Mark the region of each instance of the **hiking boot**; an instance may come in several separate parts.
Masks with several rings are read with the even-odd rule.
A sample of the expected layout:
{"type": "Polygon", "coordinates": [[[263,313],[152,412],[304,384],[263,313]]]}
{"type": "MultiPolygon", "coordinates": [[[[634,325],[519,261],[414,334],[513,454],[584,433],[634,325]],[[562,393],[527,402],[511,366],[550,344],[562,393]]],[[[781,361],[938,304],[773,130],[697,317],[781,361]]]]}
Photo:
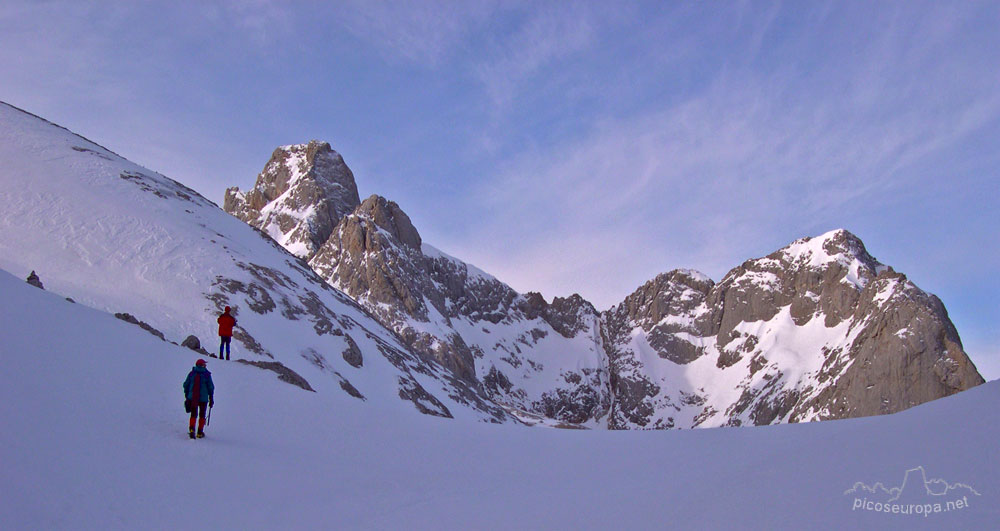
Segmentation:
{"type": "Polygon", "coordinates": [[[205,433],[203,431],[199,430],[197,433],[197,438],[203,438],[205,437],[205,433]]]}
{"type": "Polygon", "coordinates": [[[189,436],[191,439],[195,439],[195,432],[194,428],[189,428],[189,436]]]}

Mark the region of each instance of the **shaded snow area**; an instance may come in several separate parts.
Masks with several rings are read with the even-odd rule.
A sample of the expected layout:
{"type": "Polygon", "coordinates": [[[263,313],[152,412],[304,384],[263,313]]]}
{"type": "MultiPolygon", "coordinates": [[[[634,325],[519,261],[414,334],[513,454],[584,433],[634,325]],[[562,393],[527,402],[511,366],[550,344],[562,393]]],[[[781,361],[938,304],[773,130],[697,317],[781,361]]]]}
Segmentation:
{"type": "MultiPolygon", "coordinates": [[[[734,365],[721,369],[715,364],[720,354],[714,336],[700,337],[682,333],[673,334],[708,352],[692,362],[682,365],[661,358],[650,344],[645,331],[641,328],[633,329],[630,347],[640,358],[643,364],[638,369],[647,379],[665,390],[660,399],[664,407],[658,408],[653,423],[687,426],[714,427],[735,423],[753,425],[749,410],[731,417],[728,411],[747,391],[759,391],[771,386],[781,389],[804,389],[808,398],[823,389],[819,381],[820,372],[826,360],[825,352],[841,350],[851,345],[861,327],[851,327],[851,322],[845,321],[834,327],[826,327],[821,319],[813,319],[800,327],[792,320],[789,307],[784,307],[769,321],[743,322],[734,329],[740,336],[733,340],[734,347],[746,337],[755,337],[755,348],[734,365]],[[761,363],[755,371],[751,367],[753,363],[761,363]],[[753,355],[766,352],[766,358],[753,355]]],[[[779,422],[788,422],[789,411],[779,422]]],[[[802,420],[813,420],[813,414],[802,420]]]]}
{"type": "Polygon", "coordinates": [[[1000,517],[997,460],[999,383],[995,382],[893,415],[841,421],[764,427],[642,432],[550,430],[439,419],[389,407],[385,401],[341,401],[336,394],[307,392],[277,380],[271,373],[232,362],[209,360],[218,399],[205,440],[188,440],[180,386],[197,357],[114,317],[31,286],[6,272],[0,272],[0,356],[7,378],[0,390],[0,409],[8,425],[0,433],[0,520],[4,529],[330,528],[447,529],[611,529],[994,528],[1000,517]]]}
{"type": "Polygon", "coordinates": [[[311,388],[347,403],[373,399],[412,413],[420,411],[460,418],[503,420],[499,407],[484,402],[468,385],[456,381],[440,367],[415,357],[397,338],[348,297],[325,284],[307,265],[243,222],[231,216],[190,189],[155,172],[136,165],[71,132],[5,104],[0,104],[0,257],[0,267],[20,277],[35,269],[49,290],[108,313],[127,313],[161,331],[166,341],[179,343],[193,333],[210,352],[218,348],[216,319],[224,306],[232,306],[239,322],[232,341],[233,357],[264,363],[280,363],[306,380],[311,388]]]}

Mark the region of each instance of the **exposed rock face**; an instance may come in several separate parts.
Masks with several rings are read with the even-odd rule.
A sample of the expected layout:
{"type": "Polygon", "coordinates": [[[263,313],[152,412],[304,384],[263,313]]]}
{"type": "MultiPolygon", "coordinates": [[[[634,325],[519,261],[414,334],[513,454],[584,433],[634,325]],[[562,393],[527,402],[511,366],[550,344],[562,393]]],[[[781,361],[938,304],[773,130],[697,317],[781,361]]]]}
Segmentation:
{"type": "Polygon", "coordinates": [[[604,314],[603,329],[612,370],[612,386],[616,399],[608,424],[617,428],[764,424],[840,418],[895,412],[984,382],[965,353],[941,302],[870,256],[859,238],[842,229],[816,238],[802,239],[766,257],[748,261],[729,272],[719,285],[691,272],[674,272],[659,276],[604,314]]]}
{"type": "Polygon", "coordinates": [[[343,359],[351,366],[357,368],[361,368],[363,365],[363,355],[357,344],[349,335],[344,335],[345,339],[348,344],[342,354],[343,359]]]}
{"type": "Polygon", "coordinates": [[[44,287],[40,279],[33,269],[26,280],[28,284],[38,288],[44,290],[44,287]]]}
{"type": "MultiPolygon", "coordinates": [[[[242,262],[235,263],[249,277],[242,280],[217,277],[208,298],[218,312],[230,305],[234,311],[243,306],[248,307],[252,315],[273,315],[277,319],[306,322],[317,336],[331,336],[338,340],[344,361],[357,370],[363,367],[363,359],[358,341],[374,342],[375,348],[368,351],[378,353],[398,371],[397,381],[407,383],[399,389],[399,397],[412,402],[418,411],[431,415],[451,416],[448,408],[416,381],[415,373],[443,382],[447,397],[481,414],[492,423],[512,420],[510,415],[490,400],[478,385],[458,378],[450,371],[436,363],[429,363],[410,350],[401,350],[383,340],[356,320],[331,309],[330,298],[336,299],[339,304],[357,307],[357,303],[325,282],[298,260],[286,265],[297,269],[307,281],[306,285],[297,282],[285,271],[242,262]]],[[[352,396],[364,400],[364,395],[344,377],[324,355],[314,350],[308,350],[300,355],[318,369],[336,379],[343,390],[352,396]]],[[[274,359],[274,355],[263,348],[248,332],[239,327],[234,329],[233,340],[254,355],[274,359]]],[[[274,370],[267,362],[253,362],[259,366],[274,370]]]]}
{"type": "Polygon", "coordinates": [[[307,391],[315,392],[308,382],[300,375],[279,362],[274,362],[254,361],[238,359],[237,362],[242,364],[251,365],[262,369],[269,370],[278,374],[279,380],[289,383],[307,391]]]}
{"type": "MultiPolygon", "coordinates": [[[[958,334],[941,302],[938,298],[919,289],[903,275],[889,270],[878,275],[862,292],[859,303],[851,319],[857,324],[858,334],[846,357],[850,361],[842,374],[836,381],[796,409],[805,412],[818,412],[821,418],[842,418],[890,413],[911,407],[938,397],[947,396],[985,382],[963,350],[958,334]]],[[[839,368],[835,361],[829,363],[830,373],[839,368]]]]}
{"type": "Polygon", "coordinates": [[[572,338],[587,330],[591,323],[588,318],[599,314],[593,305],[576,293],[567,298],[555,297],[551,304],[547,304],[541,294],[534,292],[529,292],[524,295],[526,304],[525,315],[529,318],[541,317],[545,321],[558,333],[565,338],[572,338]]]}
{"type": "Polygon", "coordinates": [[[204,349],[201,345],[200,341],[197,337],[193,335],[189,335],[182,341],[180,346],[185,347],[189,349],[205,356],[215,357],[215,355],[210,353],[204,349]]]}
{"type": "Polygon", "coordinates": [[[115,317],[128,323],[136,325],[163,341],[166,341],[164,334],[144,321],[141,321],[135,317],[128,313],[114,313],[115,317]]]}
{"type": "MultiPolygon", "coordinates": [[[[444,366],[456,379],[455,388],[470,387],[463,395],[470,401],[475,389],[488,392],[495,401],[516,412],[539,412],[563,422],[585,422],[604,416],[609,406],[607,361],[599,345],[599,317],[591,305],[578,296],[554,300],[550,307],[539,295],[532,303],[489,275],[423,244],[418,231],[398,204],[375,195],[359,203],[352,175],[337,155],[333,163],[318,163],[332,151],[327,144],[312,142],[307,145],[279,147],[247,195],[234,188],[227,192],[224,209],[268,234],[287,249],[309,261],[309,265],[329,283],[350,295],[398,335],[405,345],[425,359],[444,366]],[[515,380],[519,385],[484,388],[478,376],[490,373],[515,380]]],[[[290,318],[304,313],[287,300],[276,300],[267,286],[276,280],[261,278],[261,282],[217,281],[222,294],[245,294],[250,311],[262,314],[278,310],[290,318]]],[[[401,385],[401,397],[412,399],[420,411],[451,415],[421,394],[417,383],[401,385]]],[[[361,352],[347,346],[342,355],[351,366],[362,364],[361,352]]],[[[338,328],[319,318],[316,325],[318,333],[338,328]]],[[[248,349],[256,352],[251,336],[241,340],[248,349]]],[[[309,308],[308,314],[323,313],[319,308],[309,308]]]]}
{"type": "MultiPolygon", "coordinates": [[[[314,160],[330,146],[315,143],[278,149],[253,191],[244,196],[234,189],[227,193],[226,209],[267,232],[288,249],[305,258],[322,279],[356,300],[418,355],[446,368],[457,379],[524,421],[623,429],[641,429],[796,422],[894,412],[983,382],[966,354],[941,302],[873,258],[858,238],[844,230],[798,241],[766,257],[748,261],[728,273],[718,284],[696,271],[676,270],[658,276],[603,314],[578,295],[546,301],[539,293],[520,294],[491,276],[424,243],[408,216],[397,204],[376,194],[359,203],[352,176],[337,156],[336,173],[342,186],[322,188],[292,174],[316,173],[314,160]],[[299,213],[282,221],[277,218],[289,210],[299,213]]],[[[400,395],[428,414],[451,415],[423,394],[414,380],[400,379],[400,395]]],[[[253,311],[270,311],[277,305],[262,294],[250,298],[253,311]]],[[[361,356],[348,347],[342,355],[352,366],[361,356]]]]}
{"type": "Polygon", "coordinates": [[[513,409],[535,413],[564,422],[583,423],[603,416],[611,403],[606,387],[607,369],[598,345],[598,315],[592,306],[577,295],[548,304],[538,295],[521,296],[504,283],[423,243],[417,230],[397,204],[379,196],[371,196],[343,219],[309,264],[324,279],[357,300],[417,352],[449,368],[458,377],[477,386],[486,383],[485,389],[498,402],[513,409]],[[525,378],[545,378],[547,383],[541,388],[525,389],[525,378]],[[541,361],[544,351],[559,350],[562,357],[541,361]],[[509,383],[514,377],[518,385],[489,385],[493,380],[509,383]],[[570,348],[556,346],[578,341],[570,348]],[[579,335],[590,339],[577,340],[579,335]]]}
{"type": "Polygon", "coordinates": [[[299,257],[308,258],[326,241],[338,221],[355,208],[360,202],[354,177],[340,155],[326,143],[313,140],[307,144],[283,146],[276,149],[264,169],[258,176],[254,188],[244,194],[236,186],[227,190],[224,201],[224,210],[253,226],[262,230],[299,257]]]}

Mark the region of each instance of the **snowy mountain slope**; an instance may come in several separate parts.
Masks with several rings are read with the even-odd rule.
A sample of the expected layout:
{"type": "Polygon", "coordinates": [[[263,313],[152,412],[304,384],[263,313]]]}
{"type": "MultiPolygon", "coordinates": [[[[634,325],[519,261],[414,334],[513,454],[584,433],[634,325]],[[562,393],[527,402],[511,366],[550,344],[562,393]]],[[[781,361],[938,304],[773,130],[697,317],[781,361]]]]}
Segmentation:
{"type": "Polygon", "coordinates": [[[522,413],[541,415],[559,422],[596,425],[608,407],[606,363],[598,344],[598,320],[593,307],[576,297],[577,308],[566,307],[562,313],[555,312],[539,297],[531,301],[493,277],[426,244],[397,204],[375,195],[365,200],[353,213],[342,220],[330,238],[309,263],[320,276],[360,302],[385,324],[397,332],[407,345],[448,367],[458,376],[471,382],[481,381],[494,400],[522,413]],[[573,322],[557,332],[558,319],[573,322]]]}
{"type": "MultiPolygon", "coordinates": [[[[615,429],[662,428],[779,423],[880,414],[897,411],[977,385],[983,381],[964,351],[942,303],[870,256],[859,238],[843,230],[794,242],[783,249],[735,268],[718,284],[696,271],[678,270],[661,275],[603,314],[578,296],[546,302],[539,294],[518,294],[503,282],[426,244],[399,205],[374,194],[338,221],[308,263],[323,279],[354,298],[415,351],[445,366],[460,379],[483,386],[494,400],[523,416],[615,429]]],[[[342,179],[348,172],[317,167],[290,167],[277,171],[274,157],[255,182],[254,191],[283,186],[277,175],[304,173],[319,174],[321,182],[342,179]]],[[[227,210],[253,225],[275,206],[271,202],[249,210],[237,188],[227,191],[227,210]]],[[[300,225],[329,226],[323,210],[301,207],[300,225]]],[[[275,151],[307,152],[327,143],[312,142],[275,151]]],[[[288,189],[285,195],[315,196],[308,182],[300,194],[288,189]]],[[[276,235],[279,242],[289,238],[290,232],[276,235]]],[[[343,204],[339,195],[328,199],[343,204]]]]}
{"type": "Polygon", "coordinates": [[[269,363],[275,360],[303,377],[317,393],[356,394],[352,400],[389,401],[395,406],[437,415],[503,421],[511,418],[473,386],[458,379],[438,365],[419,358],[357,304],[319,279],[306,265],[265,236],[232,217],[191,190],[163,176],[136,165],[71,132],[5,104],[0,104],[0,247],[0,267],[22,276],[35,269],[48,289],[108,313],[126,312],[153,326],[175,344],[193,333],[211,350],[217,343],[215,318],[225,305],[233,306],[239,325],[234,336],[234,357],[269,363]]]}
{"type": "MultiPolygon", "coordinates": [[[[340,220],[309,260],[309,265],[330,284],[353,297],[385,325],[396,332],[409,348],[440,364],[471,385],[482,385],[491,398],[528,422],[580,424],[600,428],[610,404],[607,359],[600,345],[598,313],[579,296],[554,300],[551,306],[537,294],[520,295],[501,281],[425,243],[403,210],[394,202],[375,195],[364,200],[340,220]]],[[[333,181],[346,172],[319,167],[276,169],[273,157],[256,181],[253,190],[265,190],[284,185],[275,182],[279,174],[314,173],[319,181],[333,181]]],[[[276,201],[252,208],[236,187],[227,190],[226,211],[254,225],[276,208],[276,201]]],[[[322,209],[300,208],[308,213],[297,226],[327,226],[322,209]]],[[[276,151],[305,152],[327,144],[314,141],[307,144],[283,147],[276,151]]],[[[284,195],[312,196],[308,182],[303,193],[289,187],[284,195]]],[[[275,236],[278,241],[286,241],[297,228],[275,236]]],[[[289,251],[296,251],[296,244],[287,244],[289,251]]]]}
{"type": "Polygon", "coordinates": [[[729,272],[719,284],[689,271],[659,276],[606,314],[604,330],[618,396],[629,397],[616,402],[610,423],[624,427],[715,426],[807,421],[891,413],[978,385],[984,381],[961,347],[960,340],[940,301],[869,255],[858,238],[842,229],[818,237],[801,239],[764,258],[750,260],[729,272]]]}
{"type": "Polygon", "coordinates": [[[70,303],[0,270],[0,360],[10,376],[0,388],[0,411],[8,421],[0,436],[0,521],[5,529],[132,529],[197,527],[233,529],[318,528],[685,529],[804,529],[992,529],[1000,518],[1000,509],[992,502],[1000,488],[995,462],[1000,386],[995,382],[893,415],[829,422],[756,428],[649,432],[552,430],[445,421],[394,407],[395,401],[358,402],[344,393],[306,393],[251,367],[209,360],[218,399],[205,440],[186,439],[186,416],[181,407],[181,383],[197,356],[97,310],[70,303]]]}

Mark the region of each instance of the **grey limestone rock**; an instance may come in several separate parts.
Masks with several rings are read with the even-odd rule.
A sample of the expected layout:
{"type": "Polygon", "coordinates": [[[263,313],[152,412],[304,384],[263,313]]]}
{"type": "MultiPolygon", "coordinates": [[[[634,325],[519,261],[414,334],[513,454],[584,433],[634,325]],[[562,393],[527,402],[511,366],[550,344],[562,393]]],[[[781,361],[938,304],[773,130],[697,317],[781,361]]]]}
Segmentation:
{"type": "Polygon", "coordinates": [[[714,365],[720,370],[747,370],[739,399],[722,412],[708,407],[694,419],[695,426],[721,413],[729,417],[725,424],[738,425],[745,419],[754,424],[849,417],[890,413],[966,389],[984,381],[962,348],[961,341],[940,300],[916,287],[904,277],[873,258],[855,235],[840,229],[819,239],[805,238],[763,258],[750,260],[730,271],[717,285],[693,275],[673,273],[658,276],[602,315],[602,331],[611,365],[615,407],[609,422],[612,427],[647,427],[658,410],[678,406],[674,389],[661,389],[648,379],[637,353],[628,346],[633,330],[641,330],[659,357],[680,365],[691,363],[712,348],[719,353],[714,365]],[[799,353],[825,357],[814,384],[798,386],[769,358],[774,354],[761,346],[764,339],[745,325],[769,322],[784,310],[797,328],[818,320],[823,330],[842,326],[846,346],[818,353],[799,353]]]}
{"type": "MultiPolygon", "coordinates": [[[[606,417],[609,428],[659,428],[772,423],[890,413],[982,383],[941,303],[871,256],[860,239],[844,229],[798,241],[764,257],[747,261],[727,273],[718,283],[693,270],[674,270],[657,276],[612,308],[600,313],[578,294],[546,302],[538,292],[521,295],[502,282],[427,246],[400,205],[376,194],[359,202],[353,176],[328,144],[315,142],[277,149],[252,190],[245,194],[234,188],[227,192],[225,209],[257,227],[306,260],[323,281],[347,294],[396,334],[413,353],[432,366],[441,366],[470,392],[465,397],[476,402],[483,393],[497,403],[567,423],[581,423],[606,417]],[[571,340],[603,358],[601,367],[566,371],[539,397],[528,401],[518,379],[542,370],[549,361],[534,355],[534,345],[560,337],[571,340]],[[772,349],[775,335],[806,326],[837,330],[843,340],[818,352],[795,353],[823,361],[817,373],[797,377],[772,349]],[[662,380],[649,366],[657,363],[680,375],[691,365],[709,366],[738,386],[726,404],[711,401],[720,391],[686,379],[662,380]],[[491,346],[482,339],[501,323],[521,330],[513,340],[500,337],[491,346]],[[780,315],[792,323],[781,330],[766,328],[780,315]]],[[[313,318],[319,334],[340,332],[336,323],[317,308],[267,296],[276,280],[262,271],[253,282],[219,284],[225,294],[244,294],[251,310],[263,314],[277,309],[288,318],[313,318]]],[[[400,378],[400,395],[425,413],[451,416],[411,379],[400,378]]],[[[349,347],[342,355],[351,366],[361,366],[360,350],[349,347]]]]}
{"type": "Polygon", "coordinates": [[[129,313],[114,313],[115,317],[128,323],[136,325],[163,341],[166,341],[164,334],[147,323],[138,319],[129,313]]]}
{"type": "Polygon", "coordinates": [[[38,288],[44,290],[44,287],[40,279],[33,269],[26,280],[28,284],[38,288]]]}
{"type": "Polygon", "coordinates": [[[279,380],[296,386],[304,390],[315,392],[308,382],[304,378],[294,371],[279,362],[275,361],[268,362],[262,361],[251,361],[238,358],[237,362],[242,364],[249,365],[274,372],[278,375],[279,380]]]}
{"type": "Polygon", "coordinates": [[[361,368],[363,365],[363,356],[361,351],[356,342],[348,335],[343,335],[349,346],[343,351],[342,356],[345,361],[354,368],[361,368]]]}
{"type": "Polygon", "coordinates": [[[264,231],[287,247],[293,248],[298,256],[309,259],[325,241],[339,221],[360,203],[354,176],[341,157],[328,143],[314,140],[306,144],[284,146],[276,149],[250,191],[243,193],[236,186],[226,191],[223,207],[225,211],[255,227],[264,231]]]}
{"type": "Polygon", "coordinates": [[[180,346],[184,347],[203,355],[207,356],[216,357],[204,349],[201,345],[200,341],[197,337],[193,335],[189,335],[182,342],[180,346]]]}

